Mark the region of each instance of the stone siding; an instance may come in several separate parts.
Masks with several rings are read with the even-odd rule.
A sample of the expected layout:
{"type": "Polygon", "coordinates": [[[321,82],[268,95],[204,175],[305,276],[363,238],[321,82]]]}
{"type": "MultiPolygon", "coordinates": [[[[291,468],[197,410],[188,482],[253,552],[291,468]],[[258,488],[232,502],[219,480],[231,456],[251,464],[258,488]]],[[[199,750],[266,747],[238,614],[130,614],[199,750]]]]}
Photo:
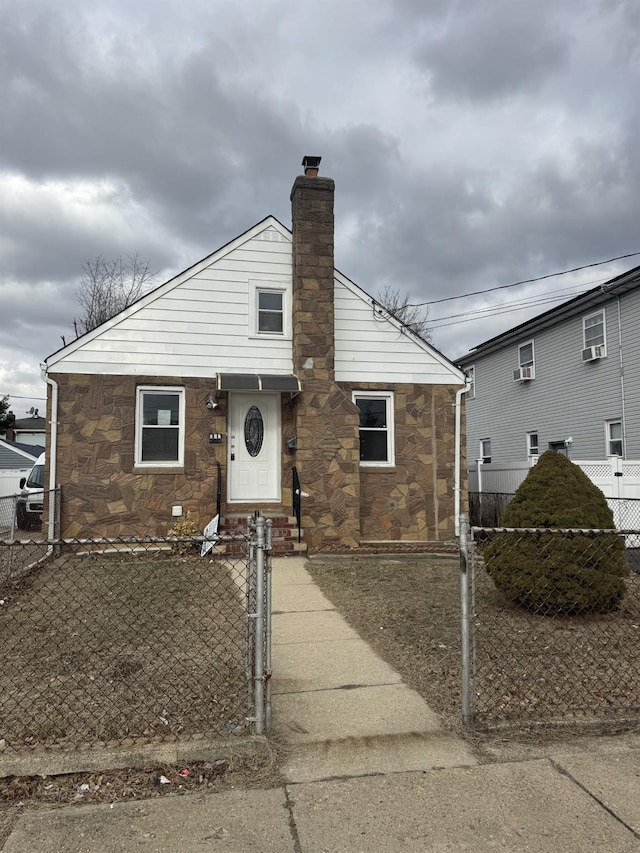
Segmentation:
{"type": "Polygon", "coordinates": [[[357,408],[334,382],[334,182],[330,178],[297,177],[291,193],[293,244],[293,369],[302,380],[303,392],[295,400],[295,419],[298,449],[294,455],[302,490],[310,494],[302,501],[302,523],[310,550],[358,547],[360,535],[360,482],[357,408]]]}
{"type": "Polygon", "coordinates": [[[394,391],[395,466],[390,468],[360,467],[360,504],[361,538],[365,540],[408,540],[428,542],[451,540],[455,534],[455,492],[454,471],[455,449],[455,386],[401,384],[391,387],[386,384],[340,384],[349,396],[356,390],[394,391]]]}

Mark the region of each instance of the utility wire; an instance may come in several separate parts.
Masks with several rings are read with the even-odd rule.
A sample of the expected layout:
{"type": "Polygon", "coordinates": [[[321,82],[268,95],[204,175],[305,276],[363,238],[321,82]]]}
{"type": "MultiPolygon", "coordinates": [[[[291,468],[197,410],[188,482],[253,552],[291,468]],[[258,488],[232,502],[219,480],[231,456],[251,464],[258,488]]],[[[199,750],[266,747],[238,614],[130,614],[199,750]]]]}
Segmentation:
{"type": "Polygon", "coordinates": [[[412,303],[409,307],[420,307],[468,297],[480,295],[539,281],[568,274],[606,264],[619,260],[635,257],[640,255],[640,251],[621,255],[610,259],[583,265],[570,269],[519,281],[509,284],[495,287],[484,290],[419,303],[412,303]]]}
{"type": "MultiPolygon", "coordinates": [[[[437,323],[443,320],[482,314],[485,317],[491,316],[495,313],[503,313],[507,310],[513,311],[530,308],[545,304],[551,301],[557,301],[565,299],[583,292],[583,286],[578,287],[563,288],[553,293],[549,293],[528,297],[523,299],[482,308],[478,308],[452,315],[447,315],[436,318],[428,318],[430,323],[437,323]]],[[[586,283],[584,287],[608,280],[604,278],[586,283]]]]}

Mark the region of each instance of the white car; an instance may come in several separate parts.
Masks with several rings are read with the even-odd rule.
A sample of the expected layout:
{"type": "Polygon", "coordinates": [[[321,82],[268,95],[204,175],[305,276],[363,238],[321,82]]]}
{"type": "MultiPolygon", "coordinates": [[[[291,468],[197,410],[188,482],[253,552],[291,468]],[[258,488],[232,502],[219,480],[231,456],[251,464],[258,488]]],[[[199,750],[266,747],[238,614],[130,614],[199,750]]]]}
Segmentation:
{"type": "Polygon", "coordinates": [[[18,529],[23,530],[41,527],[43,508],[45,460],[45,453],[42,453],[37,459],[28,476],[20,481],[21,494],[16,504],[16,522],[18,529]]]}

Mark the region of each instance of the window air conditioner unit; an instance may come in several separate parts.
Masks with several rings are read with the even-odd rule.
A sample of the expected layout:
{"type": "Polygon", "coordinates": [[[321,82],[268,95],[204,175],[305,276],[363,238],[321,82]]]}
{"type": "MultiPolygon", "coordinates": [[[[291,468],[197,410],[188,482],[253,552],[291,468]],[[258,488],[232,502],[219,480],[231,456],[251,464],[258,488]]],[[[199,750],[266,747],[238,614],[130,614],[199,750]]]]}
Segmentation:
{"type": "Polygon", "coordinates": [[[518,382],[522,382],[532,380],[534,377],[534,370],[532,366],[527,367],[521,367],[514,370],[513,375],[513,380],[518,382]]]}
{"type": "Polygon", "coordinates": [[[594,345],[586,348],[582,350],[582,361],[587,362],[594,361],[604,357],[605,353],[605,345],[594,345]]]}

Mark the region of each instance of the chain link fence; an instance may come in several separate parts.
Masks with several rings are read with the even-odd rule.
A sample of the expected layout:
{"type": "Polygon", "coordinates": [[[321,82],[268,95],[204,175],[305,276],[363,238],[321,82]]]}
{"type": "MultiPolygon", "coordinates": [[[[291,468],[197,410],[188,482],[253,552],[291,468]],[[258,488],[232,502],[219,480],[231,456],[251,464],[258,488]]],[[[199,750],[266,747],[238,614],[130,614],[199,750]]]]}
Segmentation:
{"type": "Polygon", "coordinates": [[[479,729],[501,727],[530,728],[542,725],[593,724],[599,729],[640,722],[640,571],[635,550],[623,546],[640,534],[640,529],[604,531],[510,529],[474,527],[461,535],[463,666],[463,717],[479,729]]]}
{"type": "Polygon", "coordinates": [[[214,542],[197,537],[22,541],[0,542],[0,563],[4,569],[0,585],[0,642],[4,653],[0,673],[0,736],[7,750],[34,748],[70,749],[91,745],[118,746],[206,736],[223,737],[264,732],[268,724],[267,689],[270,672],[270,563],[268,522],[255,518],[244,536],[216,537],[214,542]]]}

